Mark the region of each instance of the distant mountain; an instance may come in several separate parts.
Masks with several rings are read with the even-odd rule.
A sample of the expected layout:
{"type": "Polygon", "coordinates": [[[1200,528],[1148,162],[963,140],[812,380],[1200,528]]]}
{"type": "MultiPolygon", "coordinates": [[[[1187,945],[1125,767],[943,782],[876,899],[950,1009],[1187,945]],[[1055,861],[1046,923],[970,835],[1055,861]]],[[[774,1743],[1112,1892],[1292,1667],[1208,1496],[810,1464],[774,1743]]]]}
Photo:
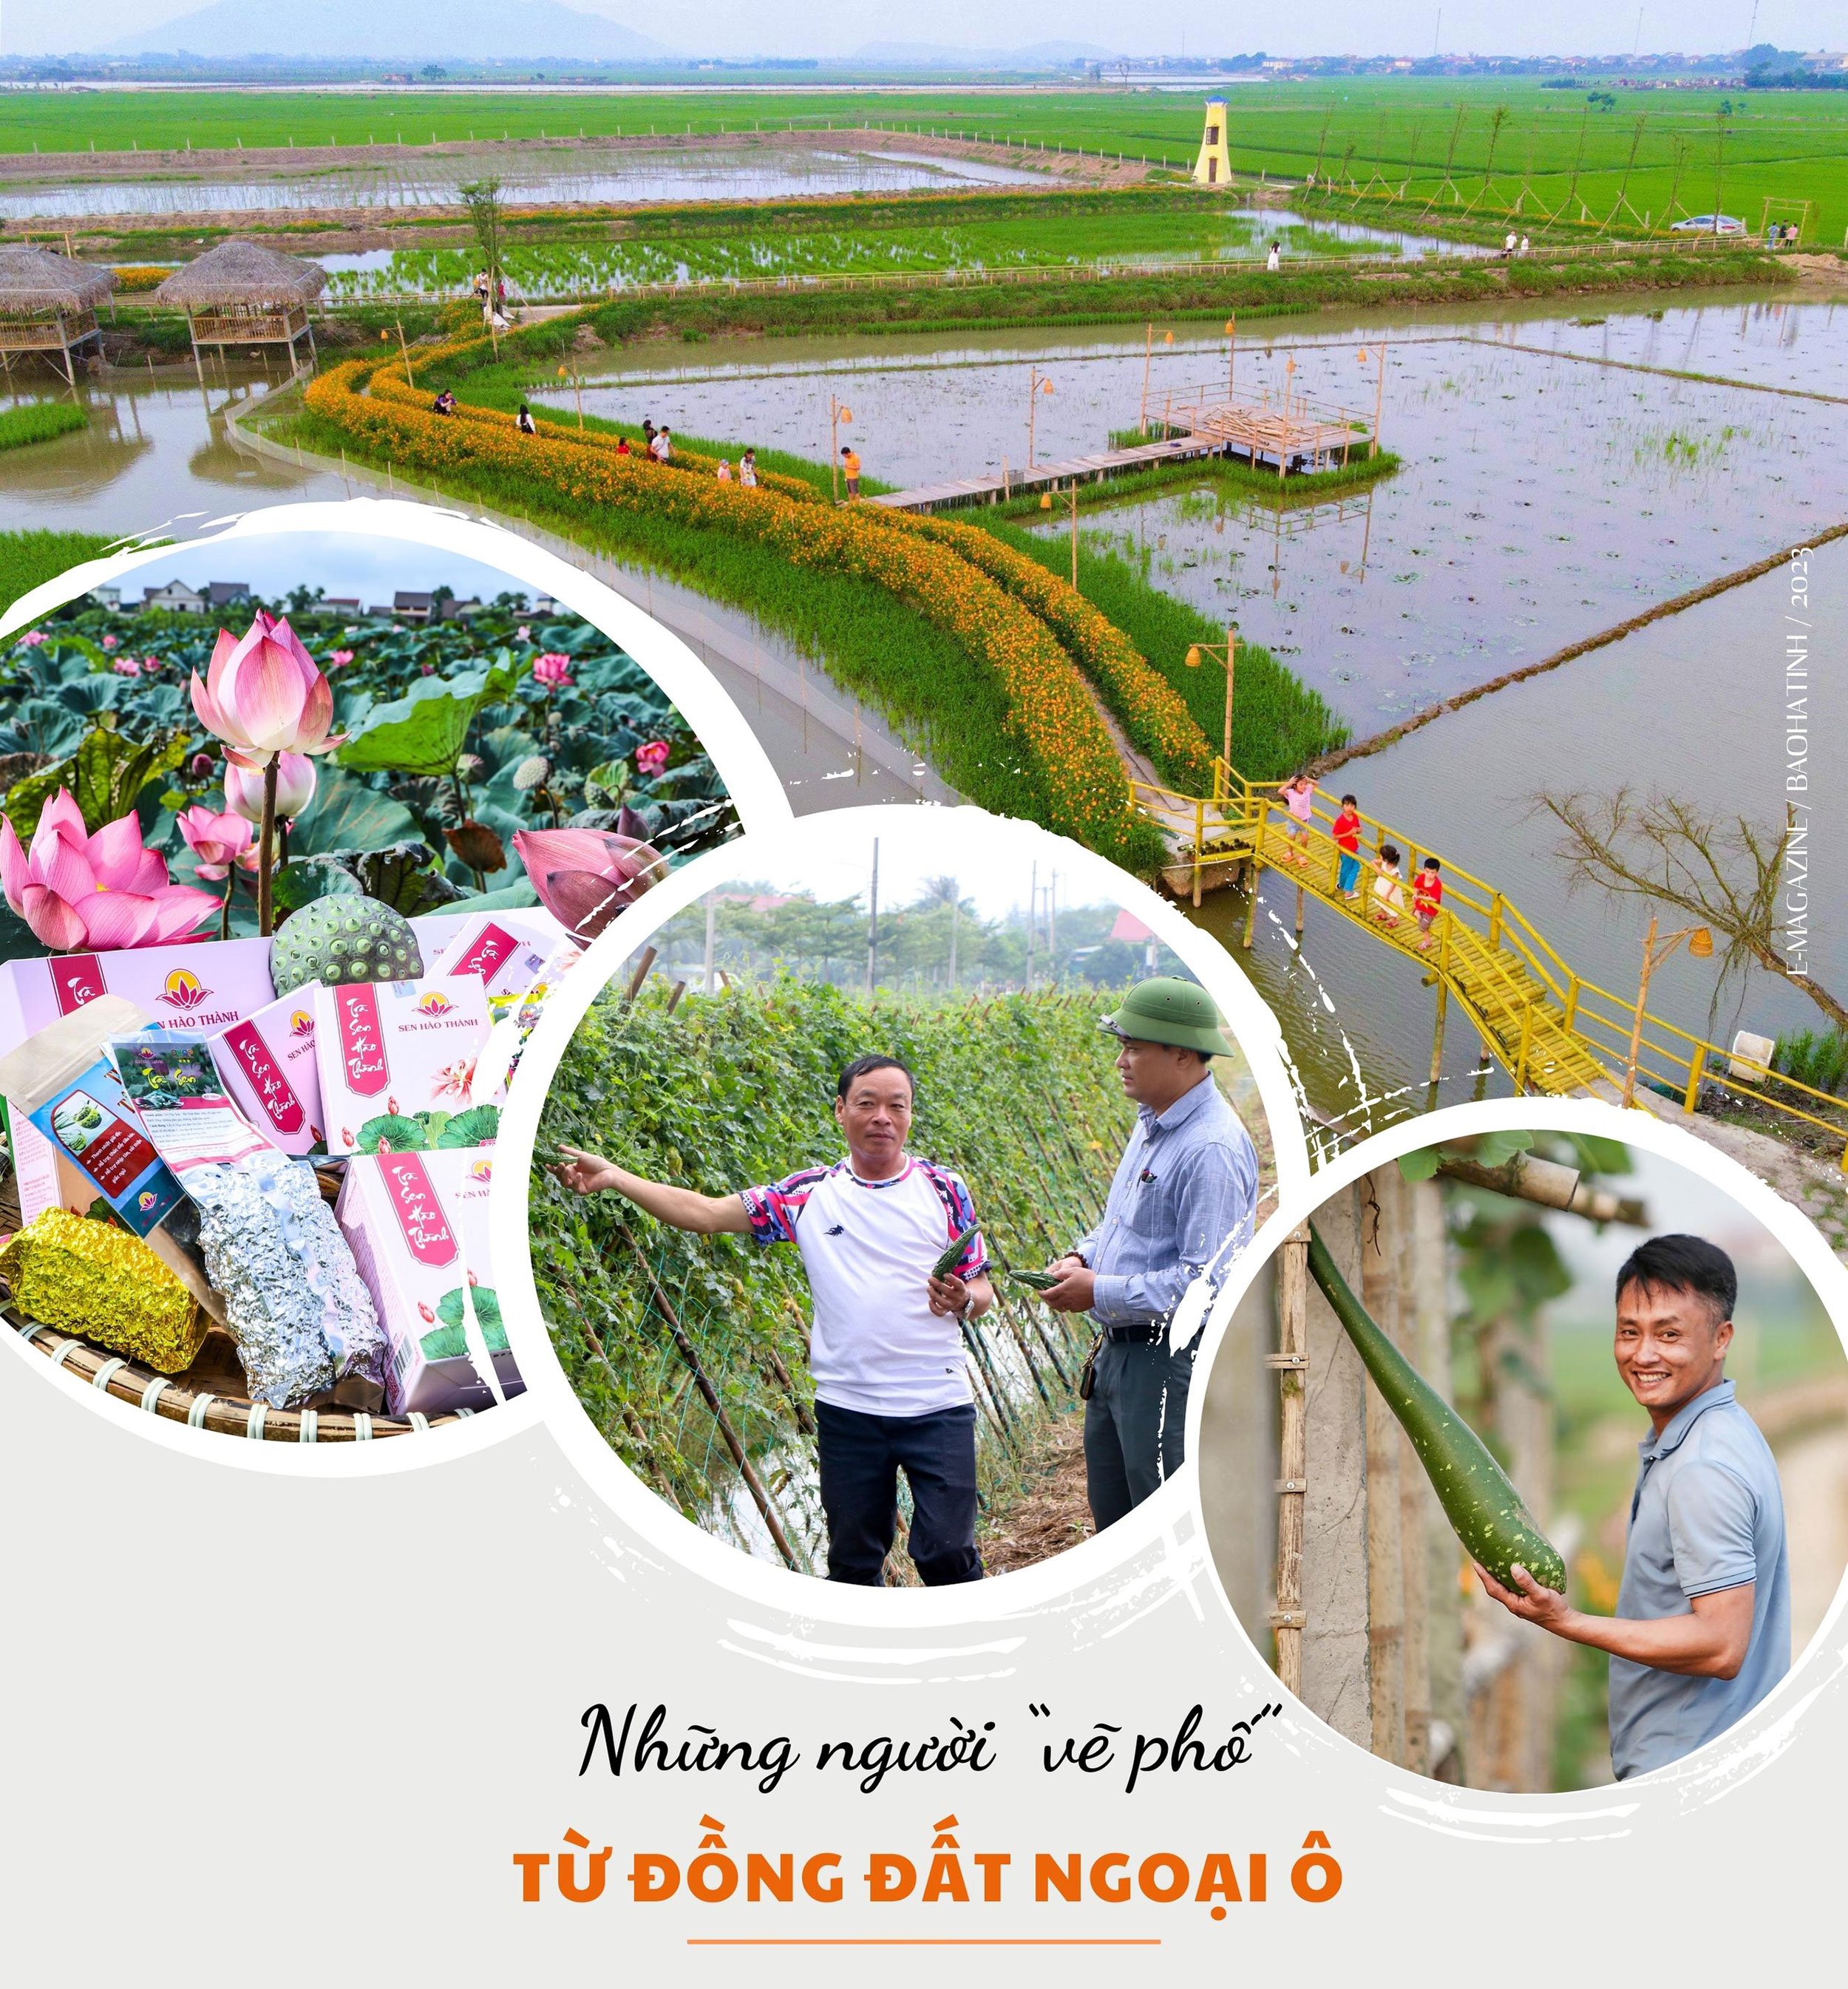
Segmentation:
{"type": "Polygon", "coordinates": [[[217,3],[107,44],[104,53],[186,53],[210,59],[267,56],[303,59],[388,61],[422,66],[450,60],[653,61],[674,53],[662,43],[605,19],[551,0],[393,0],[389,6],[367,0],[215,0],[217,3]]]}
{"type": "Polygon", "coordinates": [[[921,68],[965,71],[973,69],[1034,69],[1066,67],[1080,62],[1107,62],[1117,59],[1119,53],[1094,44],[1062,40],[1048,40],[1012,49],[961,48],[944,45],[884,41],[866,44],[849,59],[854,66],[921,68]]]}

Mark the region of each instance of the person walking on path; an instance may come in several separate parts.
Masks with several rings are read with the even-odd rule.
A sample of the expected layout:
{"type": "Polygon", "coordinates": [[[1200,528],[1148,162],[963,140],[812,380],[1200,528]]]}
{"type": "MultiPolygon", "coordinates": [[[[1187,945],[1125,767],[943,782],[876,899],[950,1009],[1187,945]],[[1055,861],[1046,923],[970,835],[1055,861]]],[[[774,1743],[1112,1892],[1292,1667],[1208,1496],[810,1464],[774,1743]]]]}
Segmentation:
{"type": "Polygon", "coordinates": [[[1790,1669],[1789,1578],[1783,1501],[1775,1457],[1724,1371],[1738,1297],[1737,1272],[1727,1253],[1702,1237],[1671,1234],[1649,1239],[1633,1252],[1616,1275],[1614,1354],[1619,1375],[1650,1420],[1650,1434],[1641,1441],[1616,1615],[1606,1618],[1574,1608],[1516,1564],[1512,1590],[1477,1566],[1485,1591],[1512,1614],[1565,1640],[1609,1653],[1609,1725],[1612,1767],[1619,1781],[1672,1764],[1735,1725],[1772,1691],[1790,1669]]]}
{"type": "Polygon", "coordinates": [[[1307,774],[1298,774],[1278,791],[1292,821],[1288,833],[1291,847],[1286,853],[1287,859],[1306,869],[1309,865],[1308,844],[1313,822],[1313,809],[1315,791],[1313,782],[1307,774]]]}
{"type": "Polygon", "coordinates": [[[754,449],[747,449],[740,459],[739,480],[742,488],[754,489],[758,487],[758,479],[754,449]]]}
{"type": "Polygon", "coordinates": [[[1353,902],[1360,897],[1361,861],[1358,855],[1362,824],[1355,795],[1349,794],[1342,795],[1341,809],[1333,822],[1331,832],[1338,852],[1337,888],[1341,895],[1353,902]]]}
{"type": "Polygon", "coordinates": [[[657,432],[651,418],[645,416],[641,428],[643,452],[652,459],[653,456],[653,445],[657,432]]]}
{"type": "Polygon", "coordinates": [[[1432,949],[1435,924],[1442,907],[1443,895],[1440,860],[1434,856],[1427,857],[1413,879],[1413,910],[1421,934],[1417,949],[1426,952],[1432,949]]]}
{"type": "Polygon", "coordinates": [[[516,423],[519,432],[527,435],[534,435],[537,432],[535,422],[529,405],[522,402],[516,423]]]}
{"type": "Polygon", "coordinates": [[[670,462],[672,452],[671,429],[664,423],[655,432],[649,446],[651,454],[656,463],[664,465],[670,462]]]}
{"type": "Polygon", "coordinates": [[[718,463],[716,475],[716,481],[724,483],[730,483],[734,480],[731,463],[728,459],[721,458],[718,463]]]}
{"type": "Polygon", "coordinates": [[[859,498],[860,486],[861,463],[860,459],[850,445],[843,445],[841,450],[846,497],[850,501],[859,498]]]}
{"type": "Polygon", "coordinates": [[[1401,853],[1395,845],[1386,843],[1380,846],[1373,892],[1374,900],[1373,915],[1378,922],[1388,928],[1398,927],[1403,906],[1402,881],[1400,870],[1401,853]]]}
{"type": "Polygon", "coordinates": [[[1266,266],[1267,273],[1276,273],[1280,269],[1280,242],[1274,237],[1269,246],[1266,266]]]}
{"type": "Polygon", "coordinates": [[[1046,1268],[1058,1279],[1042,1296],[1054,1310],[1090,1313],[1098,1333],[1081,1387],[1088,1499],[1095,1526],[1100,1532],[1153,1494],[1183,1463],[1188,1395],[1199,1333],[1230,1261],[1250,1239],[1256,1209],[1258,1165],[1253,1144],[1211,1073],[1211,1058],[1233,1053],[1210,996],[1192,982],[1163,977],[1138,984],[1100,1025],[1117,1039],[1116,1069],[1138,1113],[1097,1226],[1046,1268]]]}
{"type": "Polygon", "coordinates": [[[987,1253],[967,1186],[954,1171],[905,1151],[915,1101],[912,1074],[897,1057],[870,1054],[849,1064],[839,1075],[833,1110],[849,1149],[846,1158],[804,1167],[778,1181],[717,1196],[644,1179],[582,1150],[563,1146],[556,1177],[578,1194],[614,1191],[670,1226],[697,1233],[748,1235],[760,1246],[792,1242],[800,1251],[814,1303],[809,1362],[815,1385],[819,1491],[828,1530],[828,1580],[879,1587],[897,1527],[897,1473],[904,1472],[914,1502],[907,1550],[926,1586],[979,1581],[984,1571],[977,1547],[976,1411],[962,1337],[963,1327],[995,1304],[987,1253]],[[971,1231],[951,1271],[939,1277],[933,1268],[950,1242],[971,1231]]]}

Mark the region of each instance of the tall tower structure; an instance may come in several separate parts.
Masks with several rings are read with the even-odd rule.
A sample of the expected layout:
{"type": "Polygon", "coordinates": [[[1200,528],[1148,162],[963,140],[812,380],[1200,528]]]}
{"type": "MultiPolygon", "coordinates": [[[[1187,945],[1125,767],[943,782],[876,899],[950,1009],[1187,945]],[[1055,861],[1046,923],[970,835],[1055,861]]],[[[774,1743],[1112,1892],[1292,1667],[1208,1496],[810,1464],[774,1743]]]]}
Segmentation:
{"type": "Polygon", "coordinates": [[[1192,177],[1196,184],[1209,186],[1229,185],[1232,171],[1228,145],[1228,107],[1226,98],[1216,97],[1206,100],[1202,140],[1192,177]]]}

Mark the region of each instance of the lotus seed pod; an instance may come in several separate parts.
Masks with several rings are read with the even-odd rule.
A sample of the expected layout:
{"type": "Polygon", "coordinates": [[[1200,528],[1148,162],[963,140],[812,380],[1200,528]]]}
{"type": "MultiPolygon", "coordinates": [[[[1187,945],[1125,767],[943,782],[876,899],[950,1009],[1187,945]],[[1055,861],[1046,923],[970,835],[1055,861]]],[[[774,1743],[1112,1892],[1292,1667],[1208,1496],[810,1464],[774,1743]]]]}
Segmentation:
{"type": "Polygon", "coordinates": [[[291,916],[276,932],[272,944],[270,966],[273,983],[280,994],[311,982],[326,985],[415,979],[422,974],[423,964],[416,934],[404,916],[379,901],[354,893],[319,898],[291,916]]]}

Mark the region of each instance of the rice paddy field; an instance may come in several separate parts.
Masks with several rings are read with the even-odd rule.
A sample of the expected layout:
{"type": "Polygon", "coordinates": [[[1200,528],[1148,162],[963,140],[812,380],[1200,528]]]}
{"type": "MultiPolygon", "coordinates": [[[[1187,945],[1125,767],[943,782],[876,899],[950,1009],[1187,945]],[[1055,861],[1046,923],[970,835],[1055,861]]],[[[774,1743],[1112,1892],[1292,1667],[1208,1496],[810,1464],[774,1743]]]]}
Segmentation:
{"type": "MultiPolygon", "coordinates": [[[[1544,88],[1541,80],[1429,77],[1231,85],[1230,151],[1236,170],[1296,179],[1311,171],[1450,208],[1507,207],[1526,189],[1525,208],[1599,219],[1628,202],[1639,216],[1726,209],[1756,226],[1765,198],[1810,200],[1814,239],[1840,245],[1848,227],[1848,101],[1838,92],[1680,89],[1544,88]]],[[[1179,166],[1190,164],[1201,128],[1198,95],[1151,90],[985,90],[957,86],[907,93],[649,94],[639,92],[335,91],[136,90],[12,94],[0,100],[0,154],[341,149],[488,141],[856,129],[1004,139],[1020,151],[1077,148],[1179,166]]]]}
{"type": "MultiPolygon", "coordinates": [[[[1222,200],[1175,191],[942,198],[834,209],[640,215],[598,229],[594,239],[521,242],[509,249],[505,265],[509,285],[531,299],[594,296],[641,285],[1045,269],[1097,269],[1117,263],[1184,263],[1260,259],[1275,241],[1293,265],[1306,259],[1383,255],[1416,262],[1436,252],[1471,253],[1429,233],[1309,218],[1287,211],[1228,209],[1222,200]]],[[[466,294],[479,258],[464,246],[425,249],[379,249],[322,256],[334,299],[466,294]]]]}

